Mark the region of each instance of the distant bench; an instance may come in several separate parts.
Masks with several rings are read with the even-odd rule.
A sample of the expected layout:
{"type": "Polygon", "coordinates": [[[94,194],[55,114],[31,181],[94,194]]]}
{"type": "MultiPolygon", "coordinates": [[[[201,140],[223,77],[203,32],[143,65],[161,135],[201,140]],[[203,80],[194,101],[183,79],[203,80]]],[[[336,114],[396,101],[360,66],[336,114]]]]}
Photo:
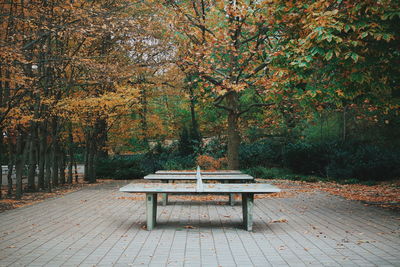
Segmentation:
{"type": "Polygon", "coordinates": [[[174,184],[158,183],[142,183],[130,184],[120,188],[120,192],[137,193],[146,193],[147,225],[147,230],[151,230],[156,226],[157,206],[157,194],[163,193],[205,194],[216,194],[227,193],[232,194],[237,193],[242,195],[243,226],[248,231],[252,231],[253,217],[253,210],[254,194],[267,194],[280,192],[280,189],[274,186],[267,184],[203,184],[201,176],[199,172],[196,174],[197,184],[186,184],[178,183],[174,184]]]}
{"type": "MultiPolygon", "coordinates": [[[[243,173],[239,171],[231,171],[200,171],[201,178],[204,182],[204,180],[212,180],[221,182],[226,183],[246,183],[254,180],[255,179],[251,176],[243,173]]],[[[154,174],[150,174],[144,177],[144,179],[149,180],[158,180],[163,182],[168,183],[176,181],[189,180],[196,180],[196,171],[158,171],[154,174]]],[[[162,202],[164,206],[168,203],[168,193],[163,193],[162,202]]],[[[234,195],[229,193],[229,201],[230,205],[234,206],[234,195]]]]}

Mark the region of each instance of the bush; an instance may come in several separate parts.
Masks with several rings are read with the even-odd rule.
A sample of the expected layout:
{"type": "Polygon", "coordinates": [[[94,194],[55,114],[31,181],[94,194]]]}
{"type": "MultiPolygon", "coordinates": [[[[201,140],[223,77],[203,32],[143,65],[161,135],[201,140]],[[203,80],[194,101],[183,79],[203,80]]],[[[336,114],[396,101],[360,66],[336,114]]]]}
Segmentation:
{"type": "Polygon", "coordinates": [[[253,167],[245,170],[244,172],[256,178],[271,179],[288,179],[295,176],[291,173],[291,171],[287,169],[277,168],[268,168],[260,166],[256,166],[258,167],[253,167]]]}
{"type": "Polygon", "coordinates": [[[142,178],[146,175],[162,169],[171,170],[194,169],[195,165],[195,159],[193,155],[189,155],[185,156],[181,155],[175,144],[168,147],[165,147],[158,145],[152,150],[147,153],[137,154],[126,156],[116,156],[105,159],[99,159],[96,165],[96,174],[97,178],[128,179],[135,179],[142,178]]]}
{"type": "Polygon", "coordinates": [[[106,159],[98,159],[96,166],[96,174],[97,178],[127,179],[135,179],[142,178],[145,174],[145,170],[141,167],[143,160],[144,156],[143,154],[134,155],[129,157],[113,157],[106,159]]]}
{"type": "Polygon", "coordinates": [[[187,127],[183,127],[182,132],[181,130],[180,137],[178,142],[178,146],[179,154],[182,155],[186,156],[195,154],[199,152],[201,144],[201,136],[198,130],[193,128],[191,126],[189,131],[187,127]]]}
{"type": "Polygon", "coordinates": [[[162,164],[160,169],[171,170],[178,170],[193,169],[195,166],[195,161],[193,156],[191,155],[187,155],[189,156],[178,156],[171,158],[169,158],[162,164]]]}
{"type": "Polygon", "coordinates": [[[202,154],[210,156],[214,158],[222,158],[226,157],[227,147],[225,140],[218,138],[212,138],[209,142],[205,144],[202,150],[202,154]]]}
{"type": "Polygon", "coordinates": [[[300,142],[295,144],[288,144],[284,150],[284,165],[291,169],[292,171],[303,174],[308,174],[325,175],[325,168],[329,162],[330,143],[321,143],[313,144],[300,142]]]}
{"type": "Polygon", "coordinates": [[[222,158],[216,159],[210,156],[204,155],[199,155],[196,160],[196,164],[201,168],[205,170],[218,170],[223,168],[226,167],[227,163],[227,159],[226,158],[222,158]]]}
{"type": "Polygon", "coordinates": [[[400,177],[400,152],[396,150],[386,148],[373,145],[354,142],[348,142],[344,143],[338,142],[331,142],[311,143],[299,142],[299,143],[287,145],[284,153],[285,165],[294,172],[309,175],[316,175],[337,179],[357,179],[361,181],[374,180],[376,181],[392,179],[400,177]]]}
{"type": "Polygon", "coordinates": [[[300,180],[304,182],[314,183],[320,181],[320,178],[315,176],[303,176],[305,177],[301,177],[300,180]]]}
{"type": "Polygon", "coordinates": [[[271,167],[281,165],[282,151],[282,144],[268,140],[261,140],[253,143],[247,143],[241,144],[239,151],[240,167],[243,168],[249,168],[259,166],[267,167],[271,167]]]}
{"type": "Polygon", "coordinates": [[[337,150],[332,153],[329,170],[331,170],[330,175],[335,178],[343,177],[344,178],[357,178],[363,181],[372,180],[378,181],[383,180],[392,179],[400,177],[400,151],[389,149],[373,145],[365,144],[355,144],[352,148],[346,147],[337,148],[337,150]]]}

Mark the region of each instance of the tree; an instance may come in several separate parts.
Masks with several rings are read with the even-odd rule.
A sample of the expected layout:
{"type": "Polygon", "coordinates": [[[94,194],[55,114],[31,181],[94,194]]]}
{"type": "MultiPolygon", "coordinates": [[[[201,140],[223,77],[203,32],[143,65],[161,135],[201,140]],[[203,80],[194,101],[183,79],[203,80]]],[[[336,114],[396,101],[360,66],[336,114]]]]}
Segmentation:
{"type": "Polygon", "coordinates": [[[277,1],[274,9],[279,11],[274,14],[275,27],[281,34],[280,44],[272,59],[271,70],[271,78],[264,81],[265,87],[273,101],[279,102],[283,99],[291,99],[304,106],[311,107],[315,110],[333,109],[337,108],[343,110],[343,121],[347,110],[357,107],[362,107],[365,111],[378,108],[383,112],[388,112],[399,107],[400,88],[399,83],[400,71],[397,66],[400,59],[400,41],[398,37],[400,17],[398,1],[296,1],[277,1]]]}
{"type": "MultiPolygon", "coordinates": [[[[0,130],[12,138],[6,138],[10,148],[16,143],[18,149],[8,149],[10,162],[16,161],[18,178],[22,175],[21,167],[29,163],[28,184],[29,190],[44,189],[51,190],[51,186],[56,186],[64,181],[64,157],[67,147],[60,144],[68,138],[70,166],[70,171],[72,175],[73,149],[81,136],[85,137],[89,154],[87,158],[90,163],[90,181],[95,182],[93,167],[95,159],[105,154],[107,134],[111,127],[119,126],[113,122],[119,117],[127,115],[127,110],[135,104],[136,89],[125,85],[134,72],[142,67],[134,64],[134,55],[143,53],[143,42],[133,42],[149,32],[143,31],[145,23],[143,15],[151,9],[138,1],[37,1],[12,0],[1,3],[0,40],[0,130]],[[34,177],[36,166],[39,170],[39,182],[36,188],[34,177]],[[81,106],[85,107],[80,110],[74,110],[81,106]]],[[[18,197],[22,192],[22,188],[18,188],[18,197]]],[[[68,181],[72,183],[71,174],[68,181]]]]}
{"type": "Polygon", "coordinates": [[[203,83],[204,92],[213,98],[215,106],[227,112],[228,160],[228,168],[233,169],[238,169],[239,165],[238,151],[240,142],[239,121],[241,116],[245,113],[256,107],[272,105],[263,101],[262,92],[256,83],[261,76],[265,74],[269,61],[268,53],[273,47],[273,36],[269,31],[269,27],[267,23],[268,7],[267,2],[243,1],[222,1],[218,2],[193,0],[182,2],[170,1],[166,2],[167,6],[173,9],[178,17],[171,18],[170,22],[174,25],[172,30],[176,32],[182,44],[180,65],[186,73],[196,73],[203,83]]]}

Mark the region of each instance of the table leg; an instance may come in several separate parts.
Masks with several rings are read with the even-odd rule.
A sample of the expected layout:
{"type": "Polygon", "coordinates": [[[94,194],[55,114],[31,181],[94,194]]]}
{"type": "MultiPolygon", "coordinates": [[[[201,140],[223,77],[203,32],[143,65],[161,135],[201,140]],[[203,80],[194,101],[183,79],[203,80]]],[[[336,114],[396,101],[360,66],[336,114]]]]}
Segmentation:
{"type": "Polygon", "coordinates": [[[234,206],[235,204],[235,194],[231,193],[229,195],[229,202],[231,206],[234,206]]]}
{"type": "Polygon", "coordinates": [[[162,196],[162,205],[165,206],[168,204],[168,194],[167,193],[163,193],[162,196]]]}
{"type": "Polygon", "coordinates": [[[157,194],[155,193],[146,193],[146,198],[147,218],[147,230],[151,230],[155,227],[156,223],[157,209],[157,194]]]}
{"type": "MultiPolygon", "coordinates": [[[[167,193],[163,193],[162,196],[162,205],[165,206],[168,204],[168,195],[167,193]]],[[[165,183],[169,183],[169,180],[165,181],[163,182],[165,183]]]]}
{"type": "Polygon", "coordinates": [[[245,230],[250,231],[252,231],[253,217],[253,210],[254,198],[254,194],[252,193],[242,193],[242,203],[243,219],[243,223],[245,230]]]}
{"type": "MultiPolygon", "coordinates": [[[[236,205],[235,204],[235,200],[234,198],[235,194],[230,193],[229,196],[229,204],[232,206],[236,205]]],[[[228,180],[224,180],[223,183],[230,183],[230,181],[228,180]]]]}

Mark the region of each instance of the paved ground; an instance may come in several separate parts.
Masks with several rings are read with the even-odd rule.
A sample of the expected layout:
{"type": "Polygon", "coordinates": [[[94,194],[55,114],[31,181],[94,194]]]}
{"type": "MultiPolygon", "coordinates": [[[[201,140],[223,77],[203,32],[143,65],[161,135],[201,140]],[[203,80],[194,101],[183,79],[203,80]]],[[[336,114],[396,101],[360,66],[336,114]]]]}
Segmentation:
{"type": "Polygon", "coordinates": [[[311,265],[320,266],[400,266],[400,214],[374,207],[366,207],[359,203],[323,193],[301,193],[291,198],[255,199],[254,232],[248,232],[241,229],[241,206],[232,207],[218,203],[176,201],[166,207],[160,207],[158,211],[158,227],[152,231],[142,230],[145,220],[145,210],[144,201],[133,195],[120,193],[116,190],[125,183],[113,183],[91,187],[54,199],[30,206],[0,213],[0,266],[19,266],[23,265],[36,266],[95,266],[124,266],[141,265],[162,266],[166,265],[205,266],[280,266],[284,265],[297,266],[311,265]]]}

